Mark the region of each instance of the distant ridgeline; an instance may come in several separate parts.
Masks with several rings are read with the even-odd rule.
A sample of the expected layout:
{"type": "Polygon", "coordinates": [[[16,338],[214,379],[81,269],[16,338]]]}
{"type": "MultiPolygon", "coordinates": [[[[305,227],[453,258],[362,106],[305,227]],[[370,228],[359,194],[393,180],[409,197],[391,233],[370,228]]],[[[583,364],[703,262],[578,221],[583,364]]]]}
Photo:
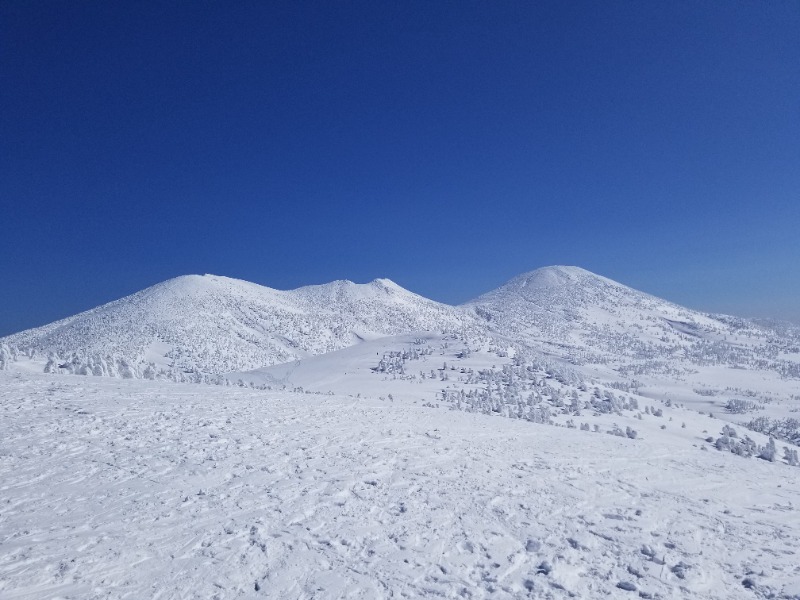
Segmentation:
{"type": "Polygon", "coordinates": [[[383,278],[362,285],[343,280],[284,292],[238,280],[208,275],[180,277],[66,319],[0,339],[0,370],[245,386],[311,393],[331,393],[331,387],[355,397],[370,392],[391,401],[393,393],[423,401],[423,406],[440,407],[610,434],[636,440],[640,420],[656,421],[662,430],[674,419],[686,428],[687,404],[696,408],[693,416],[718,413],[739,425],[769,440],[759,443],[727,424],[716,437],[703,432],[706,448],[797,465],[797,449],[786,447],[781,455],[775,441],[800,444],[800,421],[790,413],[800,411],[800,332],[790,325],[695,312],[575,267],[548,267],[518,276],[502,286],[460,306],[449,306],[414,294],[383,278]],[[291,375],[299,368],[305,374],[302,385],[291,375]],[[269,372],[283,364],[280,375],[269,372]]]}
{"type": "Polygon", "coordinates": [[[371,339],[417,331],[452,332],[468,336],[497,336],[532,352],[541,352],[593,374],[629,384],[643,378],[690,379],[705,367],[766,371],[785,379],[800,377],[800,335],[797,328],[697,312],[635,290],[577,267],[546,267],[516,277],[504,285],[460,306],[449,306],[417,295],[384,278],[362,285],[343,280],[284,292],[239,280],[215,276],[186,276],[172,279],[116,301],[54,323],[2,338],[5,349],[0,364],[7,365],[21,355],[42,365],[40,371],[102,376],[198,381],[218,380],[219,375],[284,363],[349,347],[371,339]]]}

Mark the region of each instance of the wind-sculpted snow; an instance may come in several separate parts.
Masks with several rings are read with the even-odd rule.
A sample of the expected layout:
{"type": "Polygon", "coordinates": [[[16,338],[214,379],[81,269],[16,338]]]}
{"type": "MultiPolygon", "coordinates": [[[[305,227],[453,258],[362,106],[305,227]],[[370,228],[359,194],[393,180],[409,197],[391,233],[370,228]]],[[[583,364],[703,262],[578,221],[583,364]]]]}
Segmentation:
{"type": "Polygon", "coordinates": [[[134,378],[150,374],[182,372],[219,373],[257,368],[347,347],[364,339],[416,330],[459,330],[476,325],[476,321],[456,308],[434,302],[407,291],[388,280],[376,280],[366,285],[342,281],[290,291],[280,291],[239,280],[207,275],[178,277],[117,301],[46,326],[10,336],[3,340],[19,348],[34,349],[39,355],[56,354],[56,362],[72,372],[103,374],[130,373],[134,378]]]}
{"type": "MultiPolygon", "coordinates": [[[[680,428],[663,431],[645,419],[636,439],[422,406],[410,403],[157,382],[0,373],[0,598],[319,598],[587,598],[793,599],[800,593],[798,561],[800,469],[701,448],[702,440],[680,428]]],[[[712,420],[694,415],[690,431],[712,420]]]]}

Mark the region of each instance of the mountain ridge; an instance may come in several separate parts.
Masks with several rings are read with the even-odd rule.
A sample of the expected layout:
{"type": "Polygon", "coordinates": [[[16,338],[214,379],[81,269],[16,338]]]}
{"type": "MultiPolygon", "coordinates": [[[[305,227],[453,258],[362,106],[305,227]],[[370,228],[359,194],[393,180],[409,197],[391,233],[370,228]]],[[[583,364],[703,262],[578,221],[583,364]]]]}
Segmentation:
{"type": "Polygon", "coordinates": [[[46,354],[53,353],[63,357],[77,352],[84,356],[122,356],[135,363],[154,363],[157,367],[218,373],[261,367],[345,347],[361,339],[401,333],[415,329],[462,328],[465,317],[459,309],[423,298],[386,279],[377,279],[363,285],[344,280],[284,291],[241,280],[215,275],[185,275],[170,279],[125,297],[50,324],[2,338],[2,342],[46,354]]]}
{"type": "MultiPolygon", "coordinates": [[[[47,325],[0,338],[0,343],[62,360],[70,356],[107,358],[116,356],[127,364],[150,365],[160,370],[217,374],[252,370],[339,350],[371,339],[420,331],[469,333],[474,336],[500,338],[577,366],[590,366],[605,376],[630,380],[634,373],[689,370],[715,356],[714,360],[729,367],[766,364],[783,374],[800,373],[800,366],[781,357],[795,348],[797,336],[789,329],[778,331],[750,320],[694,311],[575,266],[555,265],[522,273],[499,287],[456,307],[436,302],[401,287],[390,279],[378,278],[364,284],[343,280],[285,290],[279,290],[242,280],[216,275],[185,275],[167,280],[125,297],[47,325]]],[[[88,369],[105,374],[105,367],[88,369]]]]}

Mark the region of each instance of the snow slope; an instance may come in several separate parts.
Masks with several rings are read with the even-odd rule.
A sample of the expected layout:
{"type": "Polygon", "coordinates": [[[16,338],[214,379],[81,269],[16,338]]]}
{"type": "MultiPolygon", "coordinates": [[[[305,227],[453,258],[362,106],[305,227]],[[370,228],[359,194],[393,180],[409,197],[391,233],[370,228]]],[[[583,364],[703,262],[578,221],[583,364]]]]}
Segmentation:
{"type": "MultiPolygon", "coordinates": [[[[444,329],[461,330],[471,318],[462,311],[418,296],[385,279],[379,279],[367,284],[340,281],[288,291],[280,291],[239,280],[210,275],[200,276],[193,275],[172,279],[127,297],[52,324],[6,337],[1,342],[44,355],[55,352],[63,361],[72,355],[101,358],[120,357],[135,367],[152,362],[160,369],[217,373],[265,366],[346,347],[366,339],[421,329],[437,331],[444,329]]],[[[101,368],[88,369],[105,373],[106,360],[101,368]]]]}
{"type": "Polygon", "coordinates": [[[701,313],[641,292],[577,267],[556,266],[544,268],[520,275],[499,288],[463,305],[485,321],[495,332],[568,361],[586,375],[643,389],[673,385],[679,400],[701,400],[692,390],[699,389],[711,395],[747,393],[766,401],[777,395],[788,401],[793,394],[800,394],[800,388],[786,383],[800,379],[800,338],[794,329],[763,324],[736,317],[701,313]]]}
{"type": "Polygon", "coordinates": [[[384,279],[361,285],[344,281],[285,292],[221,277],[182,277],[63,321],[0,340],[0,598],[374,598],[436,596],[448,598],[800,598],[797,444],[800,440],[800,347],[796,329],[691,311],[574,267],[553,267],[528,273],[462,307],[448,307],[417,296],[384,279]],[[201,370],[227,374],[219,386],[59,375],[58,371],[111,375],[144,376],[137,366],[150,362],[167,371],[201,370]],[[42,374],[41,353],[81,354],[55,373],[42,374]],[[775,455],[766,433],[776,436],[775,455]]]}
{"type": "MultiPolygon", "coordinates": [[[[388,336],[364,342],[355,346],[303,359],[245,372],[235,372],[226,374],[227,379],[233,382],[241,381],[258,386],[293,389],[299,388],[316,392],[371,396],[376,398],[380,395],[398,393],[424,399],[434,397],[430,389],[416,390],[401,380],[394,386],[374,371],[381,358],[394,351],[412,351],[417,348],[424,349],[445,343],[447,335],[419,332],[395,336],[388,336]]],[[[420,363],[429,368],[440,368],[442,363],[433,357],[423,356],[420,363]]]]}
{"type": "MultiPolygon", "coordinates": [[[[795,328],[697,312],[654,297],[576,267],[547,267],[516,277],[503,286],[460,307],[452,307],[420,297],[383,278],[361,286],[345,280],[284,292],[237,280],[209,275],[180,277],[62,321],[0,339],[0,346],[38,353],[41,361],[50,352],[60,357],[48,370],[56,370],[62,363],[69,372],[153,378],[161,370],[173,375],[198,372],[215,374],[259,368],[338,350],[370,339],[419,331],[448,332],[502,338],[535,352],[543,352],[584,369],[587,375],[613,381],[674,380],[708,367],[766,372],[769,379],[800,378],[800,332],[795,328]]],[[[702,385],[702,377],[691,384],[702,385]]],[[[10,361],[0,356],[3,366],[10,361]]]]}
{"type": "Polygon", "coordinates": [[[642,421],[640,438],[634,439],[395,402],[146,381],[0,373],[0,595],[4,598],[377,598],[434,596],[448,598],[656,598],[739,599],[800,597],[799,517],[800,469],[703,449],[698,430],[713,419],[697,417],[684,428],[661,430],[655,421],[642,421]]]}
{"type": "Polygon", "coordinates": [[[800,331],[789,326],[697,312],[654,297],[576,267],[547,267],[525,274],[463,306],[451,307],[428,300],[383,279],[360,285],[345,280],[285,292],[218,276],[187,276],[165,282],[134,295],[62,321],[0,340],[0,368],[196,381],[220,381],[222,376],[262,386],[378,396],[388,393],[428,401],[484,386],[488,393],[476,401],[483,407],[525,401],[530,390],[509,385],[500,369],[509,362],[501,352],[523,354],[533,362],[533,371],[566,371],[567,364],[587,382],[656,399],[689,404],[702,411],[720,412],[732,401],[737,404],[737,423],[763,417],[773,421],[758,424],[759,431],[800,429],[791,419],[800,407],[800,331]],[[476,351],[466,363],[463,357],[454,362],[455,348],[437,350],[439,356],[462,369],[491,370],[490,374],[455,373],[444,386],[436,382],[441,365],[435,365],[434,378],[426,377],[419,363],[406,374],[385,373],[377,380],[372,370],[385,353],[402,352],[417,335],[440,346],[446,342],[441,332],[455,333],[460,342],[476,351]],[[328,356],[332,352],[372,342],[376,345],[328,356]],[[47,353],[60,355],[45,366],[47,353]],[[493,387],[506,386],[502,394],[492,394],[493,387]],[[394,338],[411,335],[405,342],[394,338]],[[261,373],[242,374],[260,368],[261,373]]]}
{"type": "Polygon", "coordinates": [[[402,398],[434,401],[444,388],[449,388],[457,381],[460,374],[467,369],[476,371],[510,363],[508,356],[499,357],[497,351],[510,350],[490,337],[478,337],[466,338],[457,334],[446,334],[421,331],[397,336],[388,336],[365,342],[355,346],[317,356],[245,372],[226,373],[226,378],[232,382],[242,381],[248,384],[291,390],[296,388],[316,392],[366,396],[376,398],[390,394],[402,398]],[[441,379],[444,365],[449,365],[446,370],[448,377],[446,384],[441,379]],[[461,355],[466,348],[474,348],[466,358],[461,355]]]}
{"type": "MultiPolygon", "coordinates": [[[[515,338],[542,345],[554,353],[575,355],[578,360],[580,352],[614,355],[623,354],[630,358],[650,358],[666,356],[676,342],[687,340],[715,341],[734,331],[734,325],[721,318],[688,309],[633,289],[578,267],[556,266],[542,268],[517,276],[502,286],[464,304],[481,316],[497,330],[515,338]]],[[[748,330],[763,331],[751,323],[748,330]]]]}

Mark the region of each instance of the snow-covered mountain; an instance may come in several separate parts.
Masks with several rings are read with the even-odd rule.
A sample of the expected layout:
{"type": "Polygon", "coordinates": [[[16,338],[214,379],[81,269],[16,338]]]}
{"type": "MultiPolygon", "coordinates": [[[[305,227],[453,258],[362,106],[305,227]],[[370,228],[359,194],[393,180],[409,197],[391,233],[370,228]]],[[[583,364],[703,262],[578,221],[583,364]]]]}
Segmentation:
{"type": "Polygon", "coordinates": [[[5,426],[0,442],[0,596],[5,597],[240,597],[376,598],[388,595],[501,598],[695,598],[707,600],[800,599],[800,570],[797,562],[800,421],[800,345],[792,329],[691,311],[574,267],[551,267],[526,274],[460,308],[440,305],[383,280],[361,285],[343,281],[286,292],[212,275],[178,278],[52,325],[0,339],[0,412],[5,426]],[[206,369],[221,386],[63,376],[68,373],[149,377],[134,370],[149,360],[169,370],[206,369]],[[43,360],[31,352],[58,352],[66,366],[42,373],[43,360]]]}
{"type": "Polygon", "coordinates": [[[178,277],[111,303],[49,325],[0,339],[0,365],[10,363],[4,356],[13,351],[57,356],[50,366],[65,365],[66,372],[153,378],[163,371],[169,379],[196,379],[197,373],[217,375],[252,370],[328,353],[378,338],[423,332],[459,334],[476,347],[513,345],[530,357],[538,354],[579,369],[583,375],[625,387],[679,381],[684,391],[712,387],[738,387],[763,396],[774,388],[777,380],[800,377],[800,337],[795,330],[728,316],[701,313],[649,295],[577,267],[554,266],[528,272],[462,306],[454,307],[421,297],[384,278],[362,285],[343,280],[284,292],[236,279],[209,275],[178,277]]]}
{"type": "Polygon", "coordinates": [[[213,373],[252,369],[343,348],[367,339],[419,330],[461,330],[472,319],[461,310],[429,300],[408,291],[387,279],[378,279],[366,284],[341,281],[281,291],[240,280],[210,275],[190,275],[169,280],[127,297],[48,325],[3,338],[4,343],[43,355],[54,353],[63,361],[74,354],[80,356],[84,370],[88,359],[90,372],[113,368],[109,357],[121,358],[128,367],[135,369],[152,362],[156,369],[175,369],[213,373]]]}
{"type": "Polygon", "coordinates": [[[644,293],[578,267],[570,266],[553,266],[538,269],[515,277],[503,285],[465,304],[490,323],[496,329],[529,341],[559,348],[573,348],[594,347],[608,341],[604,334],[620,332],[644,341],[662,338],[665,329],[696,334],[699,326],[712,327],[715,321],[707,316],[644,293]]]}
{"type": "Polygon", "coordinates": [[[511,338],[567,360],[575,365],[605,365],[617,371],[622,377],[658,373],[671,375],[683,370],[712,365],[734,368],[755,368],[771,370],[783,376],[799,376],[798,361],[791,358],[796,351],[797,339],[783,331],[742,318],[698,312],[636,290],[578,267],[556,266],[543,268],[517,276],[499,288],[463,305],[486,321],[492,329],[511,338]]]}

